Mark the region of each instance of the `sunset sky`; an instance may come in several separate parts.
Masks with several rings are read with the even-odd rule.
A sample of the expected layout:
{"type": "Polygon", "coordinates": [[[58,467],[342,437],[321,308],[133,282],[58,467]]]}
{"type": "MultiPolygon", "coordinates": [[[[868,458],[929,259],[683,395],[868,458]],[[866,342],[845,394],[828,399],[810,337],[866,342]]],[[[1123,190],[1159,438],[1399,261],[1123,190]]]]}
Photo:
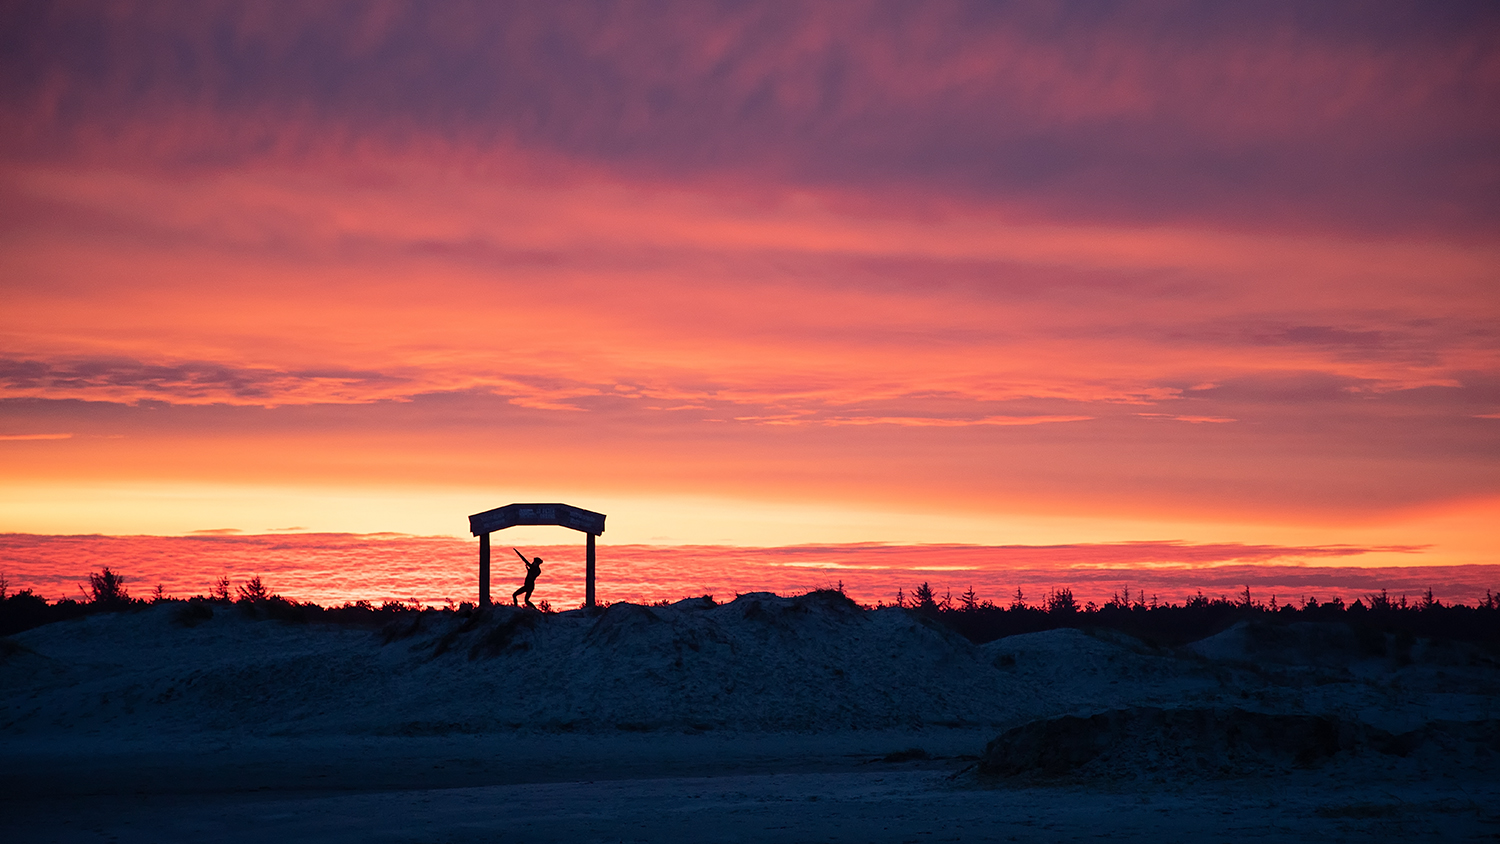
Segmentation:
{"type": "MultiPolygon", "coordinates": [[[[0,19],[0,532],[174,534],[221,529],[466,535],[466,515],[513,501],[563,501],[609,514],[604,543],[778,545],[855,542],[1025,544],[1164,542],[1348,548],[1338,566],[1500,563],[1500,5],[1485,3],[210,3],[3,3],[0,19]]],[[[572,542],[554,529],[514,539],[572,542]]]]}

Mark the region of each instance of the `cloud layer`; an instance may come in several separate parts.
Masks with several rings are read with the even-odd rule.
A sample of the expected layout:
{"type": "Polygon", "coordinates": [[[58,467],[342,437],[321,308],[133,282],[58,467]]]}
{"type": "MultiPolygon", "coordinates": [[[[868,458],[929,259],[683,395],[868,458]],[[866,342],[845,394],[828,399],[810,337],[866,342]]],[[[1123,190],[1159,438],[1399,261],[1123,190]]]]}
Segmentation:
{"type": "MultiPolygon", "coordinates": [[[[1102,602],[1124,590],[1179,603],[1201,591],[1211,597],[1239,594],[1248,585],[1257,601],[1343,598],[1347,602],[1383,590],[1414,597],[1431,587],[1442,602],[1482,601],[1500,571],[1498,566],[1358,566],[1362,557],[1374,551],[1405,551],[1414,564],[1423,562],[1421,549],[1399,549],[1139,542],[1050,546],[834,545],[763,547],[601,545],[598,573],[601,599],[644,602],[712,593],[724,600],[742,591],[773,590],[785,593],[842,584],[857,601],[890,603],[923,581],[955,595],[972,586],[982,599],[1006,605],[1020,588],[1029,604],[1039,603],[1052,588],[1072,588],[1078,600],[1102,602]]],[[[334,605],[351,600],[416,600],[428,604],[475,599],[475,550],[473,541],[393,535],[306,534],[238,536],[226,531],[204,531],[194,537],[0,536],[12,589],[30,588],[51,599],[77,595],[87,572],[106,564],[125,576],[132,595],[147,595],[159,582],[167,594],[182,597],[206,593],[221,576],[239,582],[258,575],[274,590],[290,598],[334,605]]],[[[537,596],[565,609],[583,601],[583,548],[575,545],[525,547],[548,562],[537,596]]],[[[496,590],[518,575],[502,562],[493,573],[496,590]]]]}
{"type": "Polygon", "coordinates": [[[358,153],[367,144],[485,151],[509,143],[656,179],[734,178],[820,188],[1015,197],[1058,213],[1267,223],[1308,222],[1337,227],[1426,225],[1493,226],[1496,173],[1491,152],[1500,122],[1489,107],[1500,76],[1495,8],[1487,3],[1258,4],[1254,9],[1190,4],[710,4],[661,2],[527,5],[390,3],[133,5],[9,4],[6,101],[25,127],[12,143],[34,151],[62,139],[106,157],[133,143],[151,154],[202,164],[274,155],[358,153]]]}
{"type": "Polygon", "coordinates": [[[1486,3],[1270,5],[897,3],[805,4],[123,4],[11,3],[0,14],[0,114],[11,129],[0,142],[0,447],[12,482],[342,483],[475,485],[474,443],[497,444],[511,484],[769,499],[1001,510],[1316,521],[1497,496],[1500,170],[1500,16],[1486,3]]]}

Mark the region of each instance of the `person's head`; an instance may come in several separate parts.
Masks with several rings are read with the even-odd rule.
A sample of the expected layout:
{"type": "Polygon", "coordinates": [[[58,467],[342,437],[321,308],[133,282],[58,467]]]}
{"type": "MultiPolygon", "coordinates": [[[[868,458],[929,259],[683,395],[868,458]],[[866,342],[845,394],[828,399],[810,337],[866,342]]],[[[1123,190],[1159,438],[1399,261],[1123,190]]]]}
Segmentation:
{"type": "Polygon", "coordinates": [[[541,557],[535,557],[533,560],[533,565],[538,566],[542,565],[543,561],[541,557]]]}

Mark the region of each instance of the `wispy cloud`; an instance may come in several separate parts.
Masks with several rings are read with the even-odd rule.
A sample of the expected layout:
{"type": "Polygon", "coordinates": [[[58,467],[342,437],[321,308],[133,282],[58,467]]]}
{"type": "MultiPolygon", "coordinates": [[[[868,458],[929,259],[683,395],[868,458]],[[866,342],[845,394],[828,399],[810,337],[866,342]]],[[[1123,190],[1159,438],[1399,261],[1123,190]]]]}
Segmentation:
{"type": "Polygon", "coordinates": [[[989,416],[974,419],[918,417],[835,417],[817,420],[816,424],[836,426],[845,425],[894,425],[912,427],[954,427],[994,425],[1003,426],[1019,426],[1069,422],[1086,421],[1093,418],[1088,416],[989,416]]]}
{"type": "Polygon", "coordinates": [[[134,401],[153,399],[184,403],[225,402],[268,405],[314,401],[369,401],[402,394],[398,388],[408,380],[372,372],[310,369],[290,371],[206,361],[151,363],[119,357],[51,360],[23,359],[0,359],[0,395],[58,399],[73,398],[134,401]]]}
{"type": "Polygon", "coordinates": [[[0,434],[0,441],[25,441],[58,440],[70,439],[73,435],[70,433],[39,433],[35,434],[0,434]]]}
{"type": "Polygon", "coordinates": [[[1137,413],[1133,415],[1148,418],[1167,419],[1195,424],[1212,423],[1231,423],[1239,420],[1227,417],[1181,415],[1161,413],[1137,413]]]}

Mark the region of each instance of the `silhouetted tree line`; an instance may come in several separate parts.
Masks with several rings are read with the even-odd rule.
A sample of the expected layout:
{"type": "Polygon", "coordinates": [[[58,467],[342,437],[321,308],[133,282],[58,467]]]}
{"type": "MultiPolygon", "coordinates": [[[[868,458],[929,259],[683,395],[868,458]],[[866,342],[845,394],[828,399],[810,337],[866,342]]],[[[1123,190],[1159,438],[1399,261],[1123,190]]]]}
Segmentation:
{"type": "MultiPolygon", "coordinates": [[[[1180,645],[1220,632],[1241,620],[1347,622],[1358,632],[1379,632],[1477,642],[1500,643],[1500,596],[1487,590],[1485,599],[1474,606],[1441,603],[1429,589],[1415,599],[1390,596],[1385,590],[1362,597],[1347,605],[1337,597],[1323,603],[1309,597],[1297,604],[1255,601],[1248,586],[1240,596],[1209,598],[1200,593],[1179,605],[1122,589],[1102,605],[1077,603],[1070,588],[1054,589],[1033,603],[1018,589],[1004,607],[980,598],[971,588],[956,598],[949,593],[940,596],[925,582],[908,594],[899,589],[892,606],[903,607],[948,626],[978,644],[1007,636],[1066,627],[1115,629],[1156,645],[1180,645]]],[[[0,637],[45,624],[102,612],[134,611],[165,602],[177,605],[173,620],[190,627],[231,609],[251,617],[297,622],[320,622],[381,627],[400,614],[425,610],[418,601],[350,602],[334,607],[289,600],[273,593],[258,576],[234,586],[227,577],[217,580],[207,594],[179,600],[167,596],[159,584],[148,598],[132,598],[125,585],[126,578],[106,567],[82,584],[83,601],[65,598],[51,603],[28,589],[12,593],[6,580],[0,573],[0,637]]],[[[451,605],[438,612],[471,610],[471,604],[451,605]]],[[[834,592],[844,594],[842,582],[834,592]]]]}
{"type": "Polygon", "coordinates": [[[1129,588],[1116,593],[1101,606],[1093,602],[1080,605],[1069,588],[1055,589],[1035,602],[1029,602],[1019,588],[1004,607],[980,598],[971,588],[956,598],[949,593],[939,596],[924,582],[908,596],[900,589],[894,603],[951,627],[977,644],[1012,635],[1062,628],[1106,628],[1118,630],[1155,645],[1179,645],[1216,634],[1243,620],[1283,622],[1345,622],[1360,632],[1378,632],[1500,644],[1500,596],[1487,590],[1484,600],[1474,606],[1441,603],[1429,589],[1414,600],[1390,595],[1385,591],[1360,597],[1347,605],[1338,597],[1325,602],[1309,597],[1299,603],[1263,602],[1254,599],[1248,586],[1238,597],[1207,598],[1202,592],[1182,603],[1162,602],[1138,592],[1132,600],[1129,588]]]}
{"type": "Polygon", "coordinates": [[[11,592],[4,576],[0,574],[0,636],[9,635],[49,623],[100,613],[137,611],[162,603],[175,604],[174,621],[185,626],[194,626],[213,617],[216,612],[233,610],[251,617],[297,622],[324,622],[378,627],[389,622],[396,614],[423,610],[423,606],[414,599],[407,602],[385,601],[378,606],[368,601],[353,601],[334,607],[323,607],[315,603],[294,601],[275,595],[258,575],[236,586],[226,577],[217,580],[207,594],[180,600],[167,596],[159,584],[148,598],[131,597],[125,584],[126,578],[107,567],[100,572],[88,574],[88,582],[82,585],[83,600],[64,598],[51,602],[29,589],[11,592]]]}

